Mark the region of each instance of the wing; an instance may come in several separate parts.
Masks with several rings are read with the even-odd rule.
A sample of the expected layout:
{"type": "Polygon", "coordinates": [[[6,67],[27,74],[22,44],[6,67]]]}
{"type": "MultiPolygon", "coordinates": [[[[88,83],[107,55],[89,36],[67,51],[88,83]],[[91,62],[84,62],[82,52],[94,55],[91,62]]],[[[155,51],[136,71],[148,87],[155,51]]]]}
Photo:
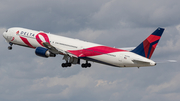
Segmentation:
{"type": "Polygon", "coordinates": [[[62,49],[58,49],[51,45],[47,42],[43,42],[44,48],[45,46],[48,50],[49,48],[49,51],[55,54],[58,54],[67,55],[71,57],[76,57],[77,59],[77,56],[73,54],[69,53],[69,52],[62,49]]]}
{"type": "Polygon", "coordinates": [[[118,48],[124,50],[131,51],[137,47],[125,47],[123,48],[118,48]]]}
{"type": "Polygon", "coordinates": [[[46,42],[41,43],[45,46],[43,47],[47,47],[45,48],[50,49],[48,50],[55,54],[60,54],[61,52],[57,50],[54,46],[51,45],[47,42],[46,42]]]}

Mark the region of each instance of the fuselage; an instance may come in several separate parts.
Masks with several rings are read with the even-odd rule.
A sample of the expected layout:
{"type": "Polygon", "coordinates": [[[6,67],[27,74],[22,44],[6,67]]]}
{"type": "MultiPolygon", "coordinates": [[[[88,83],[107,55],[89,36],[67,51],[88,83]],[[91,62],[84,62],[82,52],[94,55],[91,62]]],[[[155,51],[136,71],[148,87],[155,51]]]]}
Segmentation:
{"type": "Polygon", "coordinates": [[[5,32],[3,34],[4,38],[9,42],[14,44],[28,47],[36,49],[36,47],[44,47],[43,44],[43,42],[47,42],[58,50],[64,50],[76,56],[80,59],[84,59],[84,60],[96,62],[100,63],[117,67],[136,67],[149,66],[153,66],[157,64],[153,61],[147,58],[134,53],[126,50],[120,49],[115,48],[98,44],[93,43],[84,41],[77,39],[70,38],[52,34],[50,34],[40,31],[36,31],[28,29],[15,27],[9,29],[5,32]],[[138,62],[133,60],[144,61],[142,62],[138,62]]]}

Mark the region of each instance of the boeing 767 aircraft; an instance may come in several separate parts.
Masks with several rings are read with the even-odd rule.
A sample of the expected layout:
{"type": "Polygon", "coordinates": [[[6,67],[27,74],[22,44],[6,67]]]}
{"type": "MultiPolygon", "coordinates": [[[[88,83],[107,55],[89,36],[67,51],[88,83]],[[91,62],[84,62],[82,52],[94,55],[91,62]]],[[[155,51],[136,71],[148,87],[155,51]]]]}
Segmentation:
{"type": "Polygon", "coordinates": [[[11,28],[10,28],[3,33],[3,36],[7,41],[10,45],[8,48],[10,50],[12,49],[12,45],[18,45],[33,48],[35,49],[35,54],[39,56],[47,58],[50,57],[54,57],[58,54],[63,55],[63,59],[65,60],[65,63],[62,63],[62,67],[71,67],[72,64],[80,64],[84,68],[91,67],[90,61],[99,63],[116,67],[139,67],[150,66],[154,66],[157,64],[152,60],[150,60],[151,57],[162,35],[164,31],[164,29],[162,28],[158,28],[138,46],[130,50],[130,48],[124,48],[120,49],[98,44],[93,43],[65,37],[62,36],[45,33],[41,31],[37,31],[23,28],[15,27],[11,28]],[[80,63],[81,58],[82,59],[86,61],[86,63],[80,63]]]}

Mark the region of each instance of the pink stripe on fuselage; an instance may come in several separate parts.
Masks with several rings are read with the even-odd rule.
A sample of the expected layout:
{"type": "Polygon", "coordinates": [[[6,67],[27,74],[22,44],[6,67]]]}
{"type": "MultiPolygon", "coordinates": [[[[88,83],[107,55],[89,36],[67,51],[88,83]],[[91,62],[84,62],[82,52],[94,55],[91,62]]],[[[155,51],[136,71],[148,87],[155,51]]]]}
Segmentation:
{"type": "Polygon", "coordinates": [[[50,41],[48,35],[44,33],[39,33],[35,36],[37,41],[41,46],[43,46],[44,48],[43,42],[40,38],[39,35],[43,36],[43,37],[47,43],[48,42],[50,45],[50,41]]]}
{"type": "Polygon", "coordinates": [[[32,46],[26,38],[20,36],[21,40],[27,45],[32,48],[36,48],[32,46]]]}
{"type": "Polygon", "coordinates": [[[101,55],[115,52],[126,52],[126,50],[123,50],[119,49],[106,46],[97,46],[95,47],[87,48],[79,50],[69,50],[67,51],[79,57],[81,57],[94,56],[101,55]]]}

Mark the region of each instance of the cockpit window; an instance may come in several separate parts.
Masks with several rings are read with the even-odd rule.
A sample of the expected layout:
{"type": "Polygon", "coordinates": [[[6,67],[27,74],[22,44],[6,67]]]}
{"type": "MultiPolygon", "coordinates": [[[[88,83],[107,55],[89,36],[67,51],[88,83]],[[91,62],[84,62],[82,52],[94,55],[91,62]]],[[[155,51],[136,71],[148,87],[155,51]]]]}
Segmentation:
{"type": "Polygon", "coordinates": [[[8,30],[5,31],[8,32],[8,30]]]}

